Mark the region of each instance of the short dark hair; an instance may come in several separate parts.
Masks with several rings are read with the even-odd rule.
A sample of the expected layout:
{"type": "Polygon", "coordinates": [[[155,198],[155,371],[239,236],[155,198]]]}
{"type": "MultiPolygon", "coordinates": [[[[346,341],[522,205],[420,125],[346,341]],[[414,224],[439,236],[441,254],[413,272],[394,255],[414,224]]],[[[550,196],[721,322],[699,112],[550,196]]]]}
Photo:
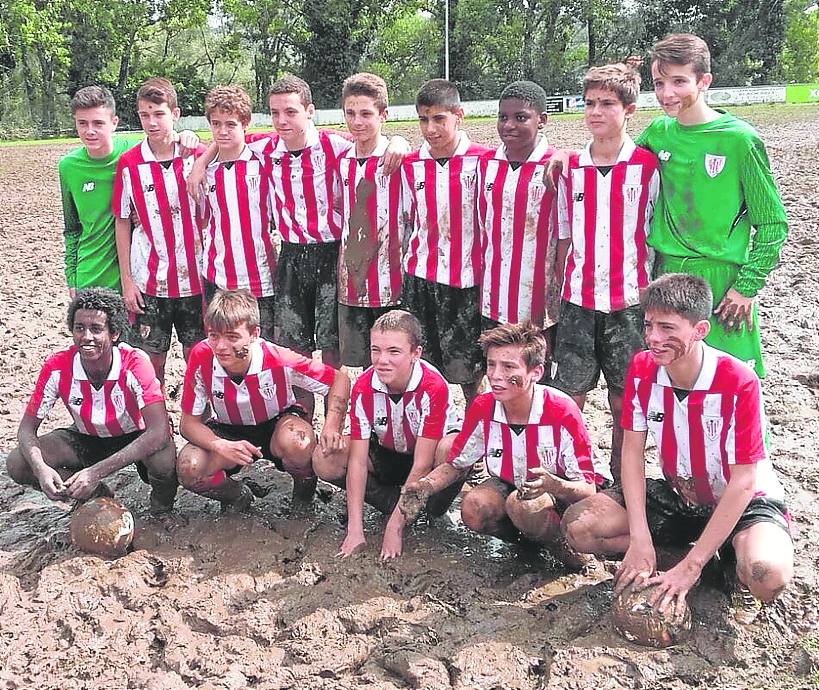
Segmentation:
{"type": "Polygon", "coordinates": [[[710,287],[703,278],[690,274],[670,273],[662,276],[651,282],[644,291],[641,298],[641,306],[644,312],[657,312],[667,314],[675,314],[694,324],[700,321],[708,320],[711,315],[713,307],[713,297],[710,287]]]}
{"type": "Polygon", "coordinates": [[[535,109],[539,114],[547,111],[547,95],[544,89],[539,85],[532,81],[523,80],[513,82],[507,85],[503,90],[499,100],[516,99],[520,100],[528,104],[535,109]]]}
{"type": "Polygon", "coordinates": [[[70,103],[70,109],[73,117],[78,110],[104,107],[111,111],[112,116],[116,115],[116,107],[115,100],[111,92],[105,86],[88,86],[80,89],[72,96],[70,103]]]}
{"type": "Polygon", "coordinates": [[[420,88],[417,94],[415,103],[416,109],[422,107],[442,107],[454,111],[461,107],[460,95],[457,86],[452,82],[442,79],[433,79],[424,83],[420,88]]]}
{"type": "Polygon", "coordinates": [[[207,328],[219,332],[231,331],[244,322],[250,330],[260,325],[260,315],[257,298],[248,290],[240,289],[232,291],[217,290],[206,309],[204,320],[207,328]]]}
{"type": "Polygon", "coordinates": [[[659,71],[663,73],[666,65],[676,65],[681,66],[690,65],[698,78],[711,71],[711,59],[709,47],[703,39],[693,34],[685,34],[681,33],[668,35],[656,43],[650,51],[650,59],[652,64],[657,63],[659,71]]]}
{"type": "Polygon", "coordinates": [[[302,105],[306,107],[313,103],[312,91],[308,83],[299,77],[289,73],[286,73],[272,84],[269,91],[268,98],[273,95],[294,93],[299,95],[302,105]]]}
{"type": "Polygon", "coordinates": [[[151,77],[142,84],[137,92],[136,97],[137,104],[141,100],[147,101],[156,105],[166,104],[172,110],[178,107],[178,101],[177,92],[169,80],[161,77],[151,77]]]}
{"type": "Polygon", "coordinates": [[[640,90],[641,77],[635,69],[623,63],[618,63],[590,68],[584,77],[582,94],[585,97],[588,90],[597,88],[615,93],[622,104],[626,106],[637,102],[640,90]]]}
{"type": "Polygon", "coordinates": [[[68,306],[67,317],[66,321],[69,331],[73,330],[76,312],[81,309],[105,312],[107,319],[107,326],[110,333],[120,335],[126,332],[128,325],[128,317],[126,305],[121,295],[109,288],[80,288],[68,306]]]}
{"type": "Polygon", "coordinates": [[[388,94],[386,82],[380,76],[370,73],[363,72],[352,75],[344,81],[342,89],[341,103],[342,109],[347,98],[351,96],[362,96],[371,98],[381,114],[388,107],[388,94]]]}
{"type": "Polygon", "coordinates": [[[478,343],[486,356],[490,348],[497,347],[513,346],[522,348],[521,356],[528,370],[531,370],[540,365],[545,365],[547,350],[547,345],[543,332],[529,321],[518,324],[502,324],[479,335],[478,343]]]}
{"type": "Polygon", "coordinates": [[[418,319],[414,315],[407,311],[398,309],[393,309],[377,318],[372,326],[371,331],[399,331],[405,333],[408,337],[411,347],[414,349],[421,345],[422,339],[421,325],[418,319]]]}

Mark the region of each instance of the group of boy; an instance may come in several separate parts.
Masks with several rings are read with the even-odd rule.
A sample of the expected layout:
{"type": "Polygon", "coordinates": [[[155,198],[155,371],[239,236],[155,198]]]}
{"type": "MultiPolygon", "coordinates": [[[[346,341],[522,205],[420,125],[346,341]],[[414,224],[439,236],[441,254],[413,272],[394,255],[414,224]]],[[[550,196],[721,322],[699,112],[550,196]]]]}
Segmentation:
{"type": "MultiPolygon", "coordinates": [[[[581,153],[556,152],[545,140],[546,93],[531,81],[507,86],[499,101],[498,130],[502,145],[493,151],[472,143],[460,128],[463,112],[455,86],[441,79],[425,83],[415,100],[424,144],[405,157],[400,140],[393,148],[401,167],[379,162],[390,146],[380,129],[387,116],[386,86],[376,75],[358,74],[345,81],[341,102],[353,141],[313,127],[310,87],[292,75],[273,84],[269,103],[276,133],[247,136],[251,101],[240,87],[216,87],[204,104],[215,144],[186,158],[174,139],[175,93],[165,80],[148,80],[137,96],[146,139],[118,159],[113,196],[124,303],[137,320],[129,335],[149,352],[159,377],[174,325],[187,359],[180,432],[189,442],[174,463],[161,391],[136,350],[116,340],[128,331],[112,293],[82,290],[68,311],[75,347],[48,359],[21,427],[19,447],[8,457],[11,476],[56,497],[87,498],[102,477],[137,459],[157,509],[170,508],[178,479],[186,488],[242,509],[253,500],[250,488],[230,476],[262,456],[294,477],[294,498],[310,498],[318,477],[347,487],[348,529],[340,554],[349,556],[364,545],[362,510],[366,500],[388,514],[381,556],[400,556],[404,526],[425,506],[432,515],[446,510],[471,467],[482,460],[490,478],[466,493],[460,509],[464,523],[482,533],[549,544],[566,563],[579,553],[626,554],[616,584],[657,583],[662,608],[683,600],[709,559],[729,537],[736,551],[738,580],[763,601],[776,597],[790,577],[793,556],[782,492],[767,458],[758,378],[747,366],[703,343],[705,339],[763,371],[753,298],[776,261],[787,227],[762,144],[748,124],[708,108],[704,94],[711,80],[707,46],[697,37],[677,34],[654,46],[651,65],[656,95],[667,116],[658,118],[634,143],[625,132],[639,93],[638,74],[623,64],[590,69],[584,81],[585,120],[593,139],[581,153]],[[580,409],[603,371],[613,415],[612,471],[593,454],[580,409]],[[37,426],[58,396],[70,408],[76,427],[37,438],[37,426]],[[658,576],[652,541],[697,545],[678,565],[658,576]],[[644,451],[649,428],[657,440],[665,480],[645,480],[644,451]],[[342,436],[351,384],[336,365],[368,366],[352,387],[351,434],[342,436]],[[317,438],[312,425],[312,394],[327,395],[325,426],[317,438]],[[468,407],[461,425],[447,383],[462,384],[468,407]],[[491,391],[477,394],[485,371],[491,391]],[[314,349],[322,349],[322,363],[309,358],[314,349]],[[669,274],[650,284],[652,272],[669,274]],[[720,303],[712,315],[712,291],[720,303]]],[[[76,192],[63,187],[67,219],[82,215],[76,192]]],[[[89,156],[96,122],[83,135],[83,107],[74,111],[89,156]]],[[[76,260],[68,285],[82,287],[76,260]]],[[[116,162],[112,148],[96,160],[116,162]]]]}

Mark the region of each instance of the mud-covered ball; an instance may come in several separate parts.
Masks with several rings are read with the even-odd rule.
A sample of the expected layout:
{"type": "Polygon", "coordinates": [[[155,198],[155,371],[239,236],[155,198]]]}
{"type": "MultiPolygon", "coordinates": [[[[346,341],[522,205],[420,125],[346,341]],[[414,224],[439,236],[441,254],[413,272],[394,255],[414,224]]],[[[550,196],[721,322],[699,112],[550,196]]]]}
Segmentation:
{"type": "Polygon", "coordinates": [[[634,585],[630,585],[619,596],[615,597],[612,608],[614,627],[626,639],[637,644],[659,648],[664,648],[681,642],[688,638],[692,629],[692,616],[689,607],[683,602],[683,611],[673,611],[671,606],[663,613],[650,605],[649,600],[658,585],[653,585],[639,591],[634,585]]]}
{"type": "Polygon", "coordinates": [[[110,558],[115,558],[125,554],[134,537],[134,520],[130,511],[118,500],[106,497],[100,497],[88,501],[81,505],[73,512],[70,522],[70,535],[72,543],[80,550],[110,558]]]}

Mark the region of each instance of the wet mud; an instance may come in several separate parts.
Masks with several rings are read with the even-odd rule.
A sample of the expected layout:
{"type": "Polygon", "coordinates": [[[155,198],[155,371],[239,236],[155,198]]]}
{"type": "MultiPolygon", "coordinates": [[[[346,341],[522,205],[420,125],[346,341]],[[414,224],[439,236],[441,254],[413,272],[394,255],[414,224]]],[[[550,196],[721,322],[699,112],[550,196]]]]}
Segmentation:
{"type": "MultiPolygon", "coordinates": [[[[549,556],[478,537],[458,525],[457,507],[436,521],[423,515],[406,534],[403,557],[382,565],[378,559],[384,520],[373,511],[366,512],[367,550],[343,561],[335,557],[344,535],[344,493],[322,484],[310,512],[295,514],[290,507],[291,480],[262,461],[245,470],[260,495],[249,514],[220,516],[217,503],[181,490],[174,514],[161,520],[147,518],[148,490],[129,467],[110,480],[110,486],[134,514],[137,526],[131,553],[111,560],[78,552],[69,539],[69,507],[13,484],[0,468],[0,688],[76,689],[97,688],[176,688],[442,689],[805,688],[815,685],[819,663],[819,529],[819,331],[819,210],[815,132],[817,108],[754,110],[753,119],[762,132],[793,225],[782,261],[759,300],[769,375],[763,386],[774,462],[787,488],[796,542],[796,573],[790,588],[749,627],[734,624],[718,573],[708,573],[690,599],[694,631],[685,643],[659,650],[634,645],[616,633],[612,619],[611,564],[601,564],[585,574],[564,574],[549,556]]],[[[45,356],[69,342],[63,322],[68,298],[63,279],[61,221],[55,166],[66,146],[0,148],[0,264],[5,272],[0,291],[0,456],[14,445],[17,424],[45,356]]],[[[610,425],[603,390],[590,396],[585,415],[598,452],[608,452],[610,425]]],[[[553,144],[580,145],[585,139],[581,121],[555,119],[546,127],[553,144]]],[[[184,368],[177,344],[167,366],[170,416],[179,421],[178,393],[184,368]]],[[[496,144],[492,124],[470,125],[473,140],[496,144]]],[[[68,417],[60,410],[42,429],[65,425],[68,417]]],[[[405,132],[415,144],[419,139],[414,129],[405,132]]]]}

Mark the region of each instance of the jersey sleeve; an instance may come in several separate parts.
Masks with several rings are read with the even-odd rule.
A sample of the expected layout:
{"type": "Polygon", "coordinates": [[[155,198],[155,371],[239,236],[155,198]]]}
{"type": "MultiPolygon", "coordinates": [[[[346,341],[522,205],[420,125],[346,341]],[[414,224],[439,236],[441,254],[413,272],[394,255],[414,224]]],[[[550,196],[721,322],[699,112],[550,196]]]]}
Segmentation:
{"type": "Polygon", "coordinates": [[[644,432],[648,430],[646,414],[640,394],[640,386],[641,380],[638,376],[637,368],[637,354],[632,360],[626,373],[622,406],[621,425],[623,429],[638,432],[644,432]]]}
{"type": "Polygon", "coordinates": [[[590,439],[579,409],[576,405],[572,406],[567,405],[567,409],[561,424],[560,442],[558,467],[562,470],[563,478],[570,481],[584,481],[588,483],[598,484],[602,483],[603,477],[598,477],[592,461],[592,452],[590,439]]]}
{"type": "Polygon", "coordinates": [[[744,296],[751,297],[764,287],[768,274],[778,265],[781,249],[788,235],[787,216],[770,169],[769,161],[763,143],[756,136],[752,141],[742,166],[741,181],[749,220],[755,231],[752,239],[748,260],[740,269],[733,287],[744,296]]]}
{"type": "Polygon", "coordinates": [[[66,165],[65,161],[61,161],[58,169],[64,220],[65,264],[65,276],[68,287],[74,289],[77,285],[77,271],[79,239],[82,231],[82,227],[70,187],[65,177],[64,165],[66,165]]]}
{"type": "Polygon", "coordinates": [[[139,388],[139,390],[134,391],[137,395],[137,399],[141,401],[140,408],[158,402],[164,403],[164,397],[162,393],[161,387],[152,364],[146,354],[140,350],[132,350],[129,355],[128,370],[133,374],[139,388]]]}
{"type": "Polygon", "coordinates": [[[131,179],[130,171],[125,162],[125,156],[121,156],[118,161],[114,178],[114,182],[112,196],[112,213],[115,218],[124,219],[130,218],[131,212],[131,179]]]}
{"type": "MultiPolygon", "coordinates": [[[[485,402],[480,396],[474,400],[467,410],[463,428],[456,437],[450,450],[447,462],[457,469],[461,470],[470,468],[485,455],[486,451],[484,433],[485,402]]],[[[491,395],[489,401],[491,405],[491,395]]]]}
{"type": "Polygon", "coordinates": [[[350,415],[350,438],[353,440],[369,440],[372,434],[372,406],[366,405],[366,392],[363,385],[358,385],[362,380],[360,377],[354,386],[351,396],[350,415]]]}
{"type": "Polygon", "coordinates": [[[289,378],[292,385],[322,396],[327,395],[334,379],[335,371],[332,367],[284,348],[277,348],[283,364],[289,371],[289,378]]]}
{"type": "Polygon", "coordinates": [[[444,435],[449,405],[449,395],[448,386],[441,380],[423,396],[421,407],[421,417],[417,436],[439,441],[444,435]]]}
{"type": "Polygon", "coordinates": [[[733,460],[732,464],[752,464],[767,458],[764,442],[764,416],[759,378],[754,376],[740,386],[736,401],[734,437],[734,453],[729,455],[729,461],[733,460]]]}
{"type": "MultiPolygon", "coordinates": [[[[571,229],[571,223],[572,219],[569,216],[568,191],[568,180],[567,176],[561,174],[557,181],[557,229],[558,239],[562,240],[571,239],[572,234],[571,229]]],[[[568,175],[571,171],[566,171],[568,175]]]]}
{"type": "Polygon", "coordinates": [[[656,128],[663,118],[661,116],[656,118],[639,134],[635,140],[636,145],[643,147],[657,154],[656,143],[653,135],[656,133],[656,128]]]}
{"type": "Polygon", "coordinates": [[[195,349],[191,354],[185,373],[181,403],[181,408],[182,412],[192,415],[200,415],[205,411],[208,400],[208,391],[202,373],[203,361],[195,349]]]}
{"type": "Polygon", "coordinates": [[[47,359],[40,372],[32,394],[25,411],[25,415],[43,420],[52,408],[59,396],[59,386],[60,372],[55,355],[47,359]]]}

